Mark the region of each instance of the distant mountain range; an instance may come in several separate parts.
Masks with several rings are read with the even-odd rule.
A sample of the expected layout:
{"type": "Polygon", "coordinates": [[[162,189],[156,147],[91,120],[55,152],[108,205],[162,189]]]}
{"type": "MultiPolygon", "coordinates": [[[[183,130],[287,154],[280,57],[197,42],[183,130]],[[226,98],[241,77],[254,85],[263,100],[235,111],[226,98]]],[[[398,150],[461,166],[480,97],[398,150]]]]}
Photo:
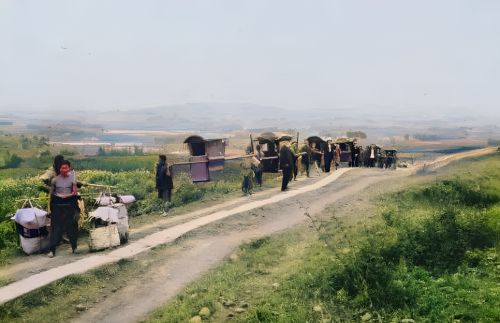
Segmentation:
{"type": "Polygon", "coordinates": [[[93,111],[65,109],[67,110],[33,109],[28,111],[21,109],[2,109],[3,120],[13,121],[15,125],[41,129],[59,129],[63,132],[65,128],[77,129],[81,132],[91,132],[122,129],[133,130],[163,130],[205,132],[225,132],[243,129],[307,129],[311,132],[334,131],[373,129],[374,132],[391,134],[435,127],[443,128],[452,127],[468,127],[495,123],[495,121],[482,119],[477,116],[473,118],[465,116],[435,112],[426,114],[411,110],[395,109],[388,113],[379,112],[389,110],[375,106],[363,109],[305,109],[300,111],[248,103],[214,103],[198,102],[127,110],[115,109],[93,111]]]}

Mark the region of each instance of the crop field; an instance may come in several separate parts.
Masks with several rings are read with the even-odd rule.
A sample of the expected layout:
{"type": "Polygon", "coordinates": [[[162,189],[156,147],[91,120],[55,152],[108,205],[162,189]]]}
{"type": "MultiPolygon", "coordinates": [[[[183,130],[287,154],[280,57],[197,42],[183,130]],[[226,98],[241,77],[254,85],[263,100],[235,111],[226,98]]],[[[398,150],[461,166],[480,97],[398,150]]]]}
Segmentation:
{"type": "MultiPolygon", "coordinates": [[[[41,138],[7,136],[3,134],[0,138],[0,157],[15,154],[22,159],[15,167],[0,167],[0,265],[11,257],[21,254],[18,237],[14,224],[10,217],[22,203],[23,199],[30,198],[35,198],[40,207],[46,207],[48,188],[37,178],[51,165],[54,155],[60,151],[52,152],[41,138]]],[[[154,213],[161,213],[165,211],[165,204],[158,199],[155,184],[155,166],[158,158],[157,154],[149,154],[114,156],[105,156],[85,157],[71,154],[66,156],[72,162],[72,166],[77,172],[78,180],[85,183],[113,186],[113,193],[133,194],[139,200],[130,207],[129,214],[133,216],[154,213]]],[[[193,203],[220,198],[229,193],[235,193],[241,190],[241,181],[239,161],[235,160],[227,163],[225,169],[218,175],[218,181],[192,184],[189,174],[182,172],[189,168],[178,168],[174,173],[174,186],[173,199],[170,208],[175,208],[193,203]]],[[[94,203],[94,199],[102,189],[83,186],[80,190],[86,205],[91,207],[94,203]]],[[[187,156],[167,153],[169,163],[173,163],[186,160],[187,156]]],[[[274,184],[271,179],[277,176],[270,175],[268,183],[274,184]]]]}

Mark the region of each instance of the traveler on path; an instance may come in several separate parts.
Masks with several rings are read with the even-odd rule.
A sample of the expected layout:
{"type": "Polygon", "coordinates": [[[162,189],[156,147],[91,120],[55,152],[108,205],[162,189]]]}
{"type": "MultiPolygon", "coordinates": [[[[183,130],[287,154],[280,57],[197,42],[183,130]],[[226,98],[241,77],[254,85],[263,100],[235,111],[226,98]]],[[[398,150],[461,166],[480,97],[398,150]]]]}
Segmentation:
{"type": "Polygon", "coordinates": [[[253,158],[252,159],[252,169],[254,172],[256,183],[260,186],[258,187],[262,187],[262,183],[263,169],[262,159],[264,156],[261,150],[261,146],[260,145],[256,145],[256,151],[253,158]]]}
{"type": "Polygon", "coordinates": [[[323,147],[324,165],[324,171],[327,173],[329,173],[331,168],[331,162],[334,156],[333,157],[333,152],[331,148],[332,140],[331,138],[328,138],[326,142],[327,143],[324,143],[322,149],[323,147]]]}
{"type": "Polygon", "coordinates": [[[285,191],[286,190],[291,178],[293,169],[293,155],[291,151],[286,142],[283,142],[279,145],[281,146],[279,156],[279,165],[282,170],[283,175],[282,182],[281,191],[285,191]]]}
{"type": "Polygon", "coordinates": [[[52,186],[51,191],[51,227],[50,250],[49,257],[54,257],[56,253],[56,248],[62,238],[63,233],[66,232],[70,241],[73,254],[77,249],[79,209],[78,204],[78,193],[76,177],[76,173],[71,170],[71,165],[69,161],[65,160],[60,163],[59,170],[59,174],[53,178],[51,182],[52,186]]]}
{"type": "Polygon", "coordinates": [[[300,150],[301,158],[301,165],[302,163],[304,170],[305,168],[306,176],[310,178],[310,168],[311,160],[312,150],[307,141],[306,140],[303,146],[302,146],[300,150]]]}
{"type": "Polygon", "coordinates": [[[290,149],[292,153],[293,169],[292,168],[293,174],[293,179],[294,181],[298,180],[296,178],[298,174],[298,159],[299,155],[298,148],[298,144],[297,142],[293,142],[291,145],[290,149]]]}

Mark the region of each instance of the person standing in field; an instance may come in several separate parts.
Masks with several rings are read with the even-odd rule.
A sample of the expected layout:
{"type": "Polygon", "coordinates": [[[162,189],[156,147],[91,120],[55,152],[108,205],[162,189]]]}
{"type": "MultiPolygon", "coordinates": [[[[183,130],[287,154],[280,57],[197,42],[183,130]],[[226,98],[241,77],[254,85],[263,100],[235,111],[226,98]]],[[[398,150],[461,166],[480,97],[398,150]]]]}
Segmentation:
{"type": "Polygon", "coordinates": [[[51,184],[51,227],[50,250],[49,257],[54,257],[56,253],[56,248],[62,238],[63,233],[66,232],[70,241],[73,253],[75,253],[77,247],[78,231],[78,219],[80,211],[78,205],[78,194],[76,177],[76,173],[71,170],[71,165],[69,161],[65,160],[60,163],[59,170],[59,174],[52,179],[51,184]]]}
{"type": "Polygon", "coordinates": [[[159,155],[159,159],[156,168],[156,187],[158,191],[158,198],[161,199],[167,203],[171,202],[171,198],[173,186],[173,181],[172,177],[171,166],[168,165],[166,155],[161,154],[163,155],[159,155]]]}

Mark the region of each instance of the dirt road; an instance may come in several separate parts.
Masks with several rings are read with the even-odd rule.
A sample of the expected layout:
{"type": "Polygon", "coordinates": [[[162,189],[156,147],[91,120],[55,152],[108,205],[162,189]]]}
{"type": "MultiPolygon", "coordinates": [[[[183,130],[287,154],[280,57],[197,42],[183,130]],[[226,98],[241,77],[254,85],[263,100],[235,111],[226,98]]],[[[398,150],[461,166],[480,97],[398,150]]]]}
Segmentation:
{"type": "Polygon", "coordinates": [[[125,246],[106,253],[88,255],[72,261],[64,258],[59,261],[65,261],[68,263],[36,273],[31,274],[24,278],[20,279],[0,288],[0,304],[1,304],[69,275],[82,273],[110,263],[114,263],[120,260],[130,258],[147,251],[154,247],[168,243],[173,241],[186,233],[213,222],[250,210],[289,199],[298,195],[317,190],[328,185],[337,179],[345,173],[353,169],[341,169],[314,182],[308,185],[303,185],[291,190],[265,198],[256,199],[229,209],[222,209],[204,216],[168,228],[146,236],[125,246]]]}
{"type": "MultiPolygon", "coordinates": [[[[83,312],[75,321],[80,322],[98,321],[113,322],[134,322],[143,318],[151,311],[172,297],[186,284],[208,270],[229,254],[236,247],[246,240],[270,234],[290,227],[307,220],[304,214],[305,210],[314,215],[333,203],[343,203],[367,188],[375,191],[385,189],[389,186],[379,184],[397,181],[415,173],[414,169],[393,171],[376,169],[345,169],[335,174],[316,180],[306,180],[294,185],[289,192],[276,194],[267,199],[263,194],[254,196],[241,205],[229,202],[221,208],[215,207],[207,212],[199,211],[194,215],[195,219],[162,230],[131,243],[127,246],[104,254],[88,256],[80,256],[68,263],[34,274],[27,272],[27,276],[0,289],[0,303],[16,297],[69,274],[83,272],[120,259],[134,257],[134,261],[148,260],[151,256],[148,252],[152,247],[169,243],[189,231],[189,237],[180,244],[156,251],[148,273],[140,277],[134,277],[129,284],[89,310],[83,312]]],[[[455,159],[492,152],[484,150],[439,160],[439,167],[455,159]]]]}
{"type": "MultiPolygon", "coordinates": [[[[418,169],[399,170],[395,172],[377,169],[354,169],[329,184],[307,192],[247,211],[200,228],[191,233],[182,243],[159,251],[155,256],[158,260],[149,263],[149,274],[138,277],[90,310],[81,314],[74,322],[89,322],[93,321],[110,322],[137,322],[144,318],[152,311],[176,295],[185,285],[216,265],[242,243],[286,229],[309,220],[304,214],[306,211],[314,217],[330,205],[334,204],[371,203],[370,198],[376,195],[405,186],[412,182],[408,177],[416,173],[418,169]]],[[[431,163],[427,163],[426,167],[436,169],[458,159],[493,153],[492,148],[442,157],[431,163]]],[[[366,218],[367,214],[345,214],[359,220],[366,218]]]]}

